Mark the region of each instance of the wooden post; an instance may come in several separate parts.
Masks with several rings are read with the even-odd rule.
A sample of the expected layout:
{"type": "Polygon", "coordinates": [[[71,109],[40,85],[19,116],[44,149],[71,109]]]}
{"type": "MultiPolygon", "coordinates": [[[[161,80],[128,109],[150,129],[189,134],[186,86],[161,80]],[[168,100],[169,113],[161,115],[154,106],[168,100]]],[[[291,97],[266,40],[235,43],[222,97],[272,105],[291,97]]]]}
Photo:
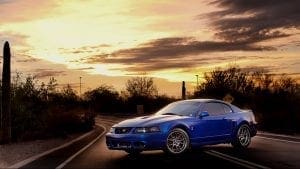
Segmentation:
{"type": "Polygon", "coordinates": [[[185,100],[186,98],[186,92],[185,81],[183,81],[182,84],[182,99],[185,100]]]}

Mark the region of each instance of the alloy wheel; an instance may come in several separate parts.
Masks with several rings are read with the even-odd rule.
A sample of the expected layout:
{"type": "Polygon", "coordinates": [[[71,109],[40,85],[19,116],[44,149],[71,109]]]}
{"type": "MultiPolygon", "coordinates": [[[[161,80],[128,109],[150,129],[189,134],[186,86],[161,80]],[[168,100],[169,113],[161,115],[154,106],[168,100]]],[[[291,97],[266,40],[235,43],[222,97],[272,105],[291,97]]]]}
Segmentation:
{"type": "Polygon", "coordinates": [[[251,138],[250,132],[248,126],[246,125],[244,125],[240,127],[238,131],[238,139],[241,145],[241,146],[246,147],[249,145],[251,138]]]}
{"type": "Polygon", "coordinates": [[[178,128],[174,128],[170,133],[167,138],[167,148],[170,153],[175,154],[179,154],[185,152],[189,146],[189,138],[187,134],[184,130],[178,128]]]}

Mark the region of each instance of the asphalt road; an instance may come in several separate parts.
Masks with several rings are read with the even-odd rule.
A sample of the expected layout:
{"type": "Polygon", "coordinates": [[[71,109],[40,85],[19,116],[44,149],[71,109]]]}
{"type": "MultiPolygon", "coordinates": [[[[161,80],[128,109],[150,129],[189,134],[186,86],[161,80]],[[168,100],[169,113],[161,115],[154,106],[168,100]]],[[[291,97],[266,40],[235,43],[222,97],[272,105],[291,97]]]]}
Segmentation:
{"type": "MultiPolygon", "coordinates": [[[[132,157],[121,151],[116,151],[108,150],[105,143],[105,138],[103,137],[87,150],[70,162],[65,168],[146,168],[186,168],[184,167],[193,168],[200,168],[204,166],[207,168],[216,168],[221,166],[223,168],[251,168],[251,166],[237,164],[241,161],[232,160],[230,157],[232,157],[244,160],[248,162],[258,164],[257,166],[252,166],[254,168],[264,167],[277,168],[300,168],[300,142],[292,141],[281,139],[280,140],[258,136],[254,137],[248,150],[244,151],[238,151],[234,149],[229,145],[225,144],[213,146],[208,146],[198,150],[195,150],[184,155],[177,157],[168,156],[161,151],[155,151],[143,152],[140,156],[132,157]],[[230,156],[226,156],[224,160],[224,154],[230,156]]],[[[111,125],[119,120],[116,119],[112,120],[102,117],[102,120],[98,122],[104,124],[109,129],[111,125]]]]}
{"type": "MultiPolygon", "coordinates": [[[[107,169],[122,168],[150,168],[154,169],[159,168],[173,168],[171,169],[179,168],[183,169],[188,168],[250,168],[295,168],[300,169],[300,140],[271,137],[259,136],[255,136],[252,140],[250,147],[244,151],[238,151],[234,149],[229,145],[225,144],[213,146],[207,146],[197,150],[192,151],[180,156],[170,156],[165,154],[161,151],[149,151],[141,153],[139,156],[133,157],[122,151],[113,150],[108,150],[105,143],[105,137],[102,137],[87,149],[66,164],[63,168],[103,168],[107,169]]],[[[102,117],[96,122],[105,126],[107,130],[115,123],[121,119],[116,118],[106,117],[102,117]]],[[[52,164],[51,167],[47,165],[51,159],[45,159],[44,164],[40,163],[34,166],[28,166],[23,168],[41,168],[46,167],[53,168],[57,167],[60,163],[52,164]]]]}

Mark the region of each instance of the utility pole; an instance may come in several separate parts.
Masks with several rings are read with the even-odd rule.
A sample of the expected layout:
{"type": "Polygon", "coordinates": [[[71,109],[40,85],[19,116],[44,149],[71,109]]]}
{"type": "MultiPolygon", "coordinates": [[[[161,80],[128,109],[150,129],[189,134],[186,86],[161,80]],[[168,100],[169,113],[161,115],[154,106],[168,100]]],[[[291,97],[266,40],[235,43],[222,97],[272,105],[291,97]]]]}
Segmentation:
{"type": "Polygon", "coordinates": [[[197,85],[196,88],[198,88],[199,84],[199,75],[198,74],[194,76],[196,76],[197,85]]]}
{"type": "Polygon", "coordinates": [[[81,95],[81,88],[82,84],[81,81],[82,77],[80,75],[80,97],[81,95]]]}

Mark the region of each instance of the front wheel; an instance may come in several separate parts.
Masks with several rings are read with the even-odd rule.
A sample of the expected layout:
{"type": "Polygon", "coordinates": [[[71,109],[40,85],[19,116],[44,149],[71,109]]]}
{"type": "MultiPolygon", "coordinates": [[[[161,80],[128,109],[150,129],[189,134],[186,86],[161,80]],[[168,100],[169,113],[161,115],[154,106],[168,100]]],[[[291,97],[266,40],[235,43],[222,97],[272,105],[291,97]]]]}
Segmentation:
{"type": "Polygon", "coordinates": [[[190,143],[189,137],[187,133],[182,129],[178,128],[174,128],[169,134],[166,141],[166,152],[172,154],[176,155],[179,154],[186,152],[188,150],[190,143]]]}
{"type": "Polygon", "coordinates": [[[246,124],[244,124],[240,126],[235,134],[234,139],[232,143],[233,147],[241,149],[247,148],[249,146],[251,142],[251,138],[250,129],[248,125],[246,124]]]}

